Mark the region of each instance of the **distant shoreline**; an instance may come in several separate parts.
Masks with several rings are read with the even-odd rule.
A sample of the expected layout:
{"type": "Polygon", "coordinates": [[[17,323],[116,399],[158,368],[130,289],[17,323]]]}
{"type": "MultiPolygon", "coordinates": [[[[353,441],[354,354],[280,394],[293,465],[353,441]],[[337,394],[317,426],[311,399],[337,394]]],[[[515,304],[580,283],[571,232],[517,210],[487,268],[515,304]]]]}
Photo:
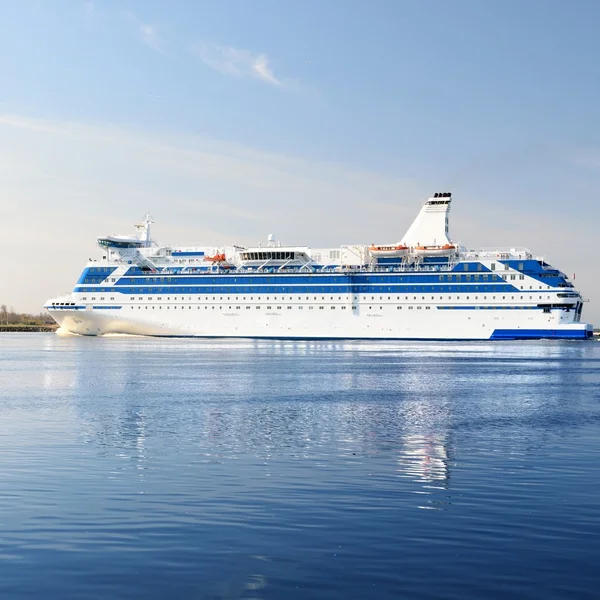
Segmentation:
{"type": "Polygon", "coordinates": [[[55,332],[58,328],[57,324],[11,324],[7,325],[0,325],[0,332],[55,332]]]}

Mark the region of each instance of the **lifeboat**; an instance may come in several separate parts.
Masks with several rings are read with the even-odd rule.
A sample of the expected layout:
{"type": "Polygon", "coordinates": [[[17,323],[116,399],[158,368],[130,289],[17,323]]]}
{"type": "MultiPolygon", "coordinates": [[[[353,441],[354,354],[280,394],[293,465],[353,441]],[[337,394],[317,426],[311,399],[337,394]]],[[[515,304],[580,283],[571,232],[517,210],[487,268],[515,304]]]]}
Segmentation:
{"type": "Polygon", "coordinates": [[[213,263],[224,262],[226,259],[225,255],[224,253],[220,253],[213,256],[205,256],[203,260],[208,261],[213,263]]]}
{"type": "Polygon", "coordinates": [[[408,253],[409,249],[406,245],[397,244],[399,245],[371,245],[369,248],[370,253],[377,258],[405,256],[408,253]]]}
{"type": "Polygon", "coordinates": [[[442,246],[416,246],[414,249],[414,253],[419,256],[449,256],[457,252],[457,245],[449,243],[442,246]]]}

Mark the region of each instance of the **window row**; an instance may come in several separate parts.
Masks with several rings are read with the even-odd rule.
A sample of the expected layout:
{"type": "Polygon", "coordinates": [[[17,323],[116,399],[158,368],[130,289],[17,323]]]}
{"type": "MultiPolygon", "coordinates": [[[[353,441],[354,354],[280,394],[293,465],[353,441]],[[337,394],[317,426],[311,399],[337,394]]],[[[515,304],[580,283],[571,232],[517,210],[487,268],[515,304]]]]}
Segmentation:
{"type": "MultiPolygon", "coordinates": [[[[425,301],[429,299],[433,301],[440,300],[452,301],[453,296],[449,295],[447,296],[419,296],[421,297],[413,296],[399,296],[395,297],[395,301],[400,301],[421,300],[425,301]]],[[[163,301],[163,297],[144,296],[136,297],[130,297],[130,301],[135,301],[135,300],[148,302],[159,301],[163,301]]],[[[471,296],[455,296],[456,300],[471,300],[471,296]]],[[[488,295],[484,296],[474,296],[473,300],[488,300],[488,295]]],[[[304,300],[304,297],[296,297],[290,296],[290,300],[295,302],[304,300]]],[[[231,297],[220,297],[214,299],[213,302],[216,301],[231,300],[231,297]]],[[[259,296],[255,298],[258,301],[266,301],[270,300],[270,296],[265,298],[259,296]]],[[[345,299],[343,298],[331,296],[331,300],[339,302],[345,299]]],[[[520,294],[517,298],[523,300],[527,299],[524,294],[520,294]]],[[[501,299],[495,295],[490,297],[491,300],[501,299]]],[[[173,296],[173,302],[181,301],[183,299],[179,299],[173,296]]],[[[81,297],[81,301],[87,301],[88,297],[86,296],[81,297]]],[[[381,301],[386,300],[385,296],[377,298],[381,301]]],[[[388,301],[393,301],[392,296],[387,296],[388,301]]],[[[89,299],[93,301],[97,300],[97,297],[90,297],[89,299]]],[[[106,300],[106,297],[98,297],[100,301],[106,300]]],[[[115,297],[109,297],[109,301],[115,301],[115,297]]],[[[528,299],[533,300],[535,296],[529,295],[528,299]]],[[[500,298],[506,300],[508,296],[504,295],[500,298]]],[[[370,300],[376,300],[376,296],[371,296],[370,300]]],[[[319,301],[319,298],[315,296],[313,301],[319,301]]],[[[166,301],[171,301],[171,297],[166,297],[166,301]]],[[[249,297],[249,301],[254,301],[254,297],[249,297]]],[[[311,297],[306,297],[306,301],[311,301],[311,297]]],[[[515,296],[511,294],[510,299],[514,300],[515,296]]],[[[320,300],[325,301],[326,297],[321,297],[320,300]]],[[[550,296],[546,295],[545,299],[550,299],[550,296]]],[[[193,301],[193,297],[189,297],[189,301],[193,301]]],[[[544,299],[540,294],[539,299],[544,299]]],[[[241,299],[246,301],[246,296],[241,299]]],[[[286,300],[282,298],[278,300],[286,300]]],[[[238,298],[232,298],[235,300],[238,298]]]]}
{"type": "MultiPolygon", "coordinates": [[[[135,306],[129,306],[129,310],[139,310],[144,309],[157,310],[178,310],[193,309],[194,307],[198,310],[202,310],[202,307],[198,305],[180,305],[181,306],[173,305],[146,305],[142,306],[139,305],[135,306]]],[[[231,309],[240,310],[244,308],[249,311],[253,308],[259,310],[263,308],[266,310],[282,310],[281,306],[274,307],[272,306],[268,306],[264,307],[260,305],[253,306],[231,306],[225,307],[221,305],[214,305],[210,306],[204,305],[204,310],[214,309],[224,310],[222,309],[233,310],[231,309]]],[[[348,306],[329,306],[329,310],[347,310],[348,306]]],[[[297,310],[304,310],[305,308],[309,310],[314,310],[316,306],[296,306],[297,310]]],[[[317,307],[321,310],[325,310],[327,307],[321,305],[317,307]]],[[[287,310],[293,310],[294,306],[286,306],[287,310]]]]}

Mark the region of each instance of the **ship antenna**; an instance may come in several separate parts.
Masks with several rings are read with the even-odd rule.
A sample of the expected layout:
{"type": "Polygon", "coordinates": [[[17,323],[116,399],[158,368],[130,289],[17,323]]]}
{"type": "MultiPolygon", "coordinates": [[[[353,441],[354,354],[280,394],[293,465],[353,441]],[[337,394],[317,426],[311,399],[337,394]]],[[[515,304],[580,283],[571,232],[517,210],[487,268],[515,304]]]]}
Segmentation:
{"type": "Polygon", "coordinates": [[[142,241],[146,242],[148,245],[151,241],[150,232],[150,225],[154,222],[152,217],[150,213],[146,213],[143,220],[144,228],[144,232],[142,237],[142,241]]]}

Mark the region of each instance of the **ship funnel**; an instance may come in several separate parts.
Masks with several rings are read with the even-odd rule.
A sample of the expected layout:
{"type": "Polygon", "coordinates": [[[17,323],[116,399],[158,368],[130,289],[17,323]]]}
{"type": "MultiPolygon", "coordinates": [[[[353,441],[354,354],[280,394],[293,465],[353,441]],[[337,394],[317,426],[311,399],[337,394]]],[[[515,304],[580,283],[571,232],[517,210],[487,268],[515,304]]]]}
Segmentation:
{"type": "Polygon", "coordinates": [[[409,247],[426,246],[442,246],[450,243],[448,224],[448,219],[452,197],[450,192],[445,192],[441,193],[436,193],[425,202],[416,218],[402,239],[400,243],[409,247]]]}

